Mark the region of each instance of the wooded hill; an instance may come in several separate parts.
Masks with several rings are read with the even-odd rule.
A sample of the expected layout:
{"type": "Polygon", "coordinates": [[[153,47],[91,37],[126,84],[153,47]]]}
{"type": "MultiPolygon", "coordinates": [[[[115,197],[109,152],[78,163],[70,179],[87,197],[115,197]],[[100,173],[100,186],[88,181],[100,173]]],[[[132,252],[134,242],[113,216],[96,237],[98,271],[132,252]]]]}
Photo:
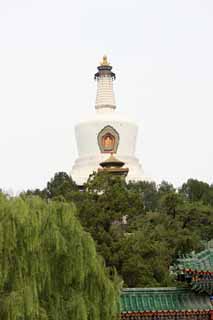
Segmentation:
{"type": "Polygon", "coordinates": [[[177,190],[172,185],[164,181],[159,185],[153,182],[132,182],[126,183],[118,177],[112,176],[108,174],[92,175],[85,186],[83,191],[79,191],[72,179],[65,172],[59,172],[47,183],[47,187],[42,190],[29,190],[21,194],[21,198],[27,198],[35,195],[47,201],[53,200],[65,203],[73,203],[76,207],[76,215],[85,230],[89,232],[96,243],[97,252],[104,258],[106,265],[111,271],[115,268],[127,287],[152,287],[177,285],[176,280],[169,274],[169,268],[177,259],[185,254],[202,249],[205,242],[213,238],[213,186],[201,181],[190,179],[177,190]]]}

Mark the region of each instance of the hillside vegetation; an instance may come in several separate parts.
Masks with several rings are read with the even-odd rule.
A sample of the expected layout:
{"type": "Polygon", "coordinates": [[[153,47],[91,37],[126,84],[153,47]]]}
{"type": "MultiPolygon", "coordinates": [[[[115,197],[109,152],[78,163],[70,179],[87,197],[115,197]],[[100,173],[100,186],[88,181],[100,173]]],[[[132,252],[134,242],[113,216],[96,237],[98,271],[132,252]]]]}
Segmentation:
{"type": "Polygon", "coordinates": [[[43,190],[28,191],[22,194],[23,198],[36,195],[48,201],[52,200],[65,203],[74,203],[76,207],[76,215],[85,230],[89,232],[96,243],[97,252],[104,258],[106,265],[111,271],[115,268],[124,281],[124,286],[133,287],[150,287],[176,285],[175,279],[169,274],[169,267],[174,264],[177,258],[185,254],[202,249],[205,242],[213,238],[213,186],[197,180],[190,179],[177,190],[170,184],[164,181],[158,186],[153,182],[131,182],[127,184],[119,178],[109,175],[92,175],[85,186],[84,191],[80,191],[70,177],[65,173],[59,172],[47,183],[47,187],[43,190]]]}

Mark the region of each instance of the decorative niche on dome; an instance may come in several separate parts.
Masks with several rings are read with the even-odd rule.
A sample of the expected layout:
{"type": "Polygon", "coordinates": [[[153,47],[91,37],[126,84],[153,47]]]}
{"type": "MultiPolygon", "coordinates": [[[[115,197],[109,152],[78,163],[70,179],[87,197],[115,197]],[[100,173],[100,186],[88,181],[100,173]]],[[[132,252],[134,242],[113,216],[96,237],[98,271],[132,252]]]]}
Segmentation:
{"type": "Polygon", "coordinates": [[[119,142],[119,135],[117,131],[111,126],[105,126],[98,134],[98,144],[101,152],[104,153],[116,153],[118,148],[119,142]]]}

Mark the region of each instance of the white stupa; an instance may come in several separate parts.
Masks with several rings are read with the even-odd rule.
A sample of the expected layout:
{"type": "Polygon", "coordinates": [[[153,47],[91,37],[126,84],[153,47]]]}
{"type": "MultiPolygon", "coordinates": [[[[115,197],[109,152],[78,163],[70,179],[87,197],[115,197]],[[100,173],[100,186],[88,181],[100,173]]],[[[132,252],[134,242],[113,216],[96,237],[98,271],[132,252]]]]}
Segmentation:
{"type": "Polygon", "coordinates": [[[105,55],[95,75],[97,82],[97,93],[95,107],[95,115],[89,120],[82,121],[75,127],[75,131],[78,151],[78,157],[74,164],[71,173],[73,180],[80,186],[86,182],[90,174],[98,170],[99,164],[107,158],[108,158],[110,153],[114,153],[118,159],[124,162],[125,166],[129,168],[129,172],[127,177],[127,181],[130,180],[136,181],[145,180],[141,166],[138,160],[135,156],[135,151],[137,135],[137,125],[124,117],[117,113],[115,99],[113,89],[113,80],[115,80],[115,75],[111,70],[113,69],[108,62],[105,55]]]}

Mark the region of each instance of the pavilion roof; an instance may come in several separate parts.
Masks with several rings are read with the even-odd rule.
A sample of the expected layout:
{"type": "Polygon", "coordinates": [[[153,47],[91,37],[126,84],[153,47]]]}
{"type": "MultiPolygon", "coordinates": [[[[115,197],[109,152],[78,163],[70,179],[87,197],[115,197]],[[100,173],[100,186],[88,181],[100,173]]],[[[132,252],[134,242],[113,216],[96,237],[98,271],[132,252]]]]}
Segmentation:
{"type": "Polygon", "coordinates": [[[100,163],[100,166],[105,167],[112,167],[110,166],[115,167],[113,166],[117,167],[121,167],[120,168],[124,166],[125,163],[122,161],[121,161],[118,159],[111,153],[109,157],[110,158],[108,158],[104,161],[100,163]]]}
{"type": "Polygon", "coordinates": [[[142,288],[144,289],[136,288],[131,289],[123,289],[121,296],[121,313],[141,312],[139,313],[150,311],[150,312],[171,311],[177,312],[180,311],[190,311],[213,310],[213,306],[211,305],[209,296],[205,294],[201,294],[195,293],[189,289],[181,288],[142,288]]]}
{"type": "Polygon", "coordinates": [[[201,272],[201,271],[206,272],[213,272],[213,250],[212,248],[208,248],[208,249],[196,254],[195,253],[187,256],[178,260],[176,265],[177,269],[182,270],[189,270],[201,272]]]}

